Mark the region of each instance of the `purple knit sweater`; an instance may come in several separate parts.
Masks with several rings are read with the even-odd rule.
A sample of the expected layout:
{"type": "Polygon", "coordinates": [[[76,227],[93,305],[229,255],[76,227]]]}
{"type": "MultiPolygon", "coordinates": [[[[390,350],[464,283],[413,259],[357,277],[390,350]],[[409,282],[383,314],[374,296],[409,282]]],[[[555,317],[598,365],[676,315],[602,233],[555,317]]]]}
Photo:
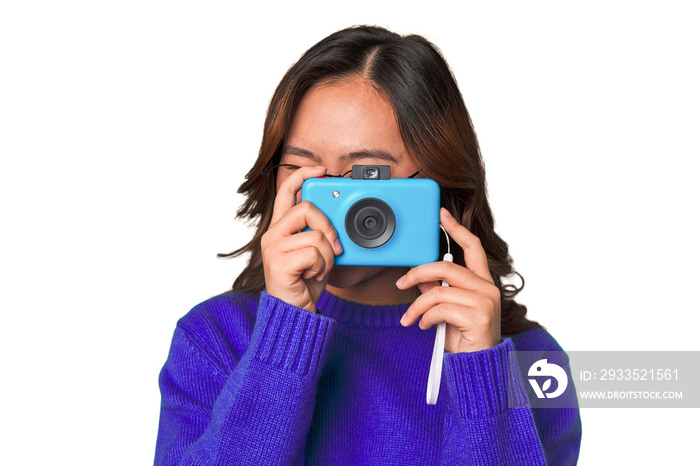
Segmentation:
{"type": "Polygon", "coordinates": [[[162,402],[155,461],[156,465],[303,465],[463,465],[480,464],[567,465],[577,463],[582,428],[574,389],[568,391],[567,409],[531,409],[513,350],[562,350],[545,330],[535,329],[506,338],[495,348],[471,353],[445,354],[440,394],[436,405],[427,405],[424,399],[436,327],[423,331],[416,324],[405,329],[398,322],[409,305],[373,306],[347,302],[324,291],[315,314],[292,306],[266,294],[252,295],[230,292],[201,303],[178,322],[168,358],[160,375],[162,402]]]}

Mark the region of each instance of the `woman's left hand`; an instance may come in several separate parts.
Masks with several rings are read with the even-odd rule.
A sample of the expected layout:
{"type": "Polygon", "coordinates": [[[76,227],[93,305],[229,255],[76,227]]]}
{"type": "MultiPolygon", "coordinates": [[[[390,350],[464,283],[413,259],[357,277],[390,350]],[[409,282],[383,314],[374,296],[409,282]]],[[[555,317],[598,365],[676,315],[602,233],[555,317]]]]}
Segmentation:
{"type": "Polygon", "coordinates": [[[413,302],[404,315],[401,322],[405,326],[412,325],[421,315],[420,328],[425,330],[441,322],[446,322],[445,348],[449,353],[470,352],[491,348],[499,344],[501,340],[500,326],[501,320],[500,291],[495,285],[489,271],[487,257],[479,239],[450,215],[446,209],[441,208],[440,219],[442,225],[453,240],[463,248],[466,268],[447,261],[434,262],[415,267],[397,281],[396,286],[400,289],[408,289],[417,285],[422,294],[413,302]],[[445,287],[440,285],[440,279],[445,281],[451,286],[445,287]]]}

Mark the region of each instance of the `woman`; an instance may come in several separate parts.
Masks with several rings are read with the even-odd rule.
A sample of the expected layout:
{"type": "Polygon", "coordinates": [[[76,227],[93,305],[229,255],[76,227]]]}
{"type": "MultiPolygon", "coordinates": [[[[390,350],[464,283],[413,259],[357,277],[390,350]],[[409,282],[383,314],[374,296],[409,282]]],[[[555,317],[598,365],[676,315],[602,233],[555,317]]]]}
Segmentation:
{"type": "MultiPolygon", "coordinates": [[[[200,304],[178,322],[168,360],[161,373],[162,408],[155,464],[546,464],[574,464],[578,456],[581,428],[573,386],[558,409],[531,409],[512,351],[562,351],[554,339],[536,323],[525,319],[526,308],[512,300],[519,290],[501,281],[514,272],[506,243],[496,235],[486,195],[484,171],[477,140],[462,98],[449,69],[436,48],[420,36],[403,37],[377,27],[355,27],[332,34],[307,51],[282,79],[268,109],[260,155],[239,191],[247,196],[238,218],[257,222],[258,229],[252,241],[229,256],[250,252],[250,261],[229,292],[200,304]],[[355,164],[390,164],[393,178],[416,176],[435,179],[441,187],[440,222],[451,238],[454,263],[442,261],[414,267],[333,267],[334,257],[343,252],[336,230],[316,207],[300,200],[300,189],[305,178],[344,174],[355,164]],[[436,323],[447,322],[442,387],[436,406],[425,404],[425,388],[436,323]],[[437,286],[441,279],[452,287],[437,286]]],[[[560,362],[570,376],[565,359],[560,362]]]]}

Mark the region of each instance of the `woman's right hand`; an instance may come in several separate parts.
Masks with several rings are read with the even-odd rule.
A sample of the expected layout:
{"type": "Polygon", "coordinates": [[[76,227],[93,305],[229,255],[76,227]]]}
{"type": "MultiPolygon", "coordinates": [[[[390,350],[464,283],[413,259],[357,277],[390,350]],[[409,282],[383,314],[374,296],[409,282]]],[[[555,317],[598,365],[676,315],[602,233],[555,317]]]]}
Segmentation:
{"type": "Polygon", "coordinates": [[[262,256],[267,293],[289,304],[316,313],[316,304],[326,286],[328,275],[333,265],[335,256],[343,251],[336,231],[326,216],[311,203],[307,201],[297,204],[297,194],[307,178],[324,176],[326,172],[326,167],[302,167],[292,173],[280,186],[276,195],[270,227],[261,239],[262,256]],[[308,227],[312,231],[300,231],[308,227]]]}

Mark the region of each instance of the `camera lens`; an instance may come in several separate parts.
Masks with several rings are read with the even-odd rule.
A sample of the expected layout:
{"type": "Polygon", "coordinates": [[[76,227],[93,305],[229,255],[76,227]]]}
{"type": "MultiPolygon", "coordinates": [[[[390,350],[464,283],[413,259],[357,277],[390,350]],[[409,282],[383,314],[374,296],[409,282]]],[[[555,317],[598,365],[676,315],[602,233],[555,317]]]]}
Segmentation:
{"type": "Polygon", "coordinates": [[[384,202],[375,198],[367,198],[356,202],[348,211],[345,221],[346,230],[351,240],[358,245],[365,248],[375,248],[381,246],[389,241],[393,235],[395,228],[395,217],[391,208],[384,202]]]}
{"type": "Polygon", "coordinates": [[[373,217],[369,216],[364,219],[363,224],[366,230],[371,230],[377,227],[377,219],[373,217]]]}
{"type": "Polygon", "coordinates": [[[355,215],[355,228],[358,235],[367,240],[374,240],[380,237],[386,228],[387,223],[385,215],[375,206],[370,205],[360,208],[355,215]]]}

